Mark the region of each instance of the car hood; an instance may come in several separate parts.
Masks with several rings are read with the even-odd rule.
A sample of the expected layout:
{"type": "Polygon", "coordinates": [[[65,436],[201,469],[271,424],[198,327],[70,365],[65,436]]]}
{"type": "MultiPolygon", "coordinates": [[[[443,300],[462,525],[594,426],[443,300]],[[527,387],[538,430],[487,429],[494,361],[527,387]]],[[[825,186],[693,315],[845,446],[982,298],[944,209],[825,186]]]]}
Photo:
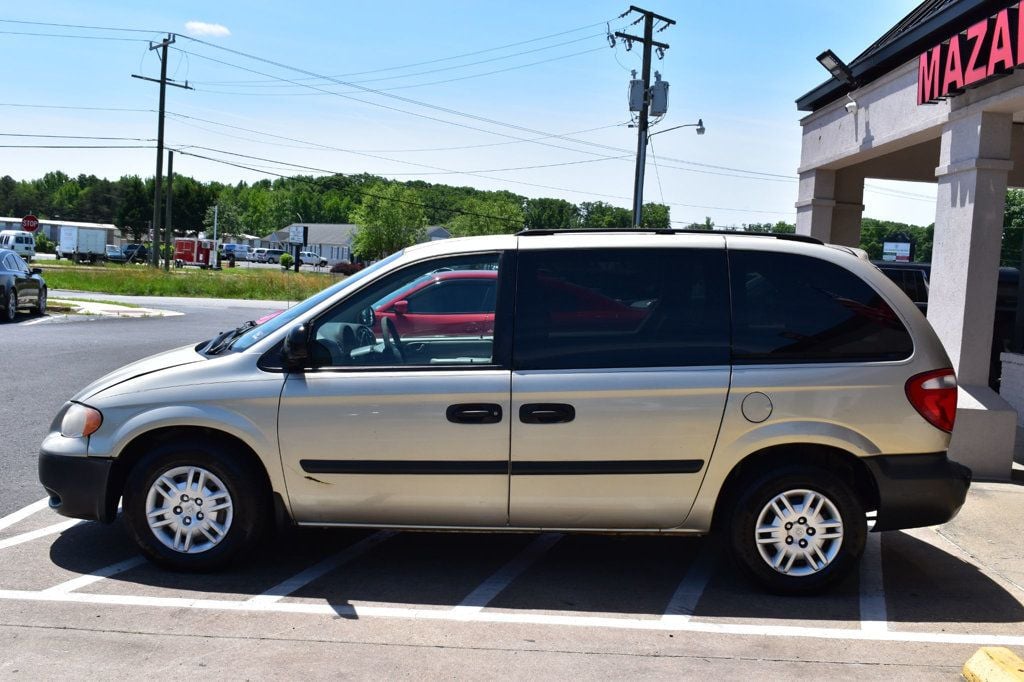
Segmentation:
{"type": "Polygon", "coordinates": [[[154,355],[124,366],[96,380],[77,393],[72,399],[76,401],[85,401],[99,393],[124,382],[141,376],[188,364],[204,361],[206,357],[197,353],[193,344],[154,355]]]}

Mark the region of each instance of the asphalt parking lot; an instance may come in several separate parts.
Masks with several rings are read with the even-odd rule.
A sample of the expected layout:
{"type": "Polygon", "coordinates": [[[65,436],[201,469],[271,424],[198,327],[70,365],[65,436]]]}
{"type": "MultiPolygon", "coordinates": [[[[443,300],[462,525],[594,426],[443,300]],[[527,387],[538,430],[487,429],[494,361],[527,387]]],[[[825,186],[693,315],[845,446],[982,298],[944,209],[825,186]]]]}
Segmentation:
{"type": "MultiPolygon", "coordinates": [[[[0,440],[0,463],[15,481],[0,488],[0,672],[46,679],[178,674],[219,676],[231,679],[278,677],[355,677],[566,678],[650,677],[679,678],[824,675],[837,679],[956,679],[965,660],[981,645],[1001,645],[1024,652],[1024,567],[1020,560],[1024,523],[1024,486],[977,483],[960,517],[942,527],[872,535],[860,570],[827,595],[805,598],[771,597],[748,584],[713,540],[695,538],[540,534],[457,534],[311,529],[291,529],[269,539],[249,561],[223,572],[200,576],[159,570],[137,556],[119,522],[109,526],[65,519],[48,510],[26,460],[53,413],[41,407],[38,414],[0,410],[4,433],[28,432],[27,436],[0,440]]],[[[179,304],[183,316],[140,320],[68,320],[3,327],[0,337],[47,354],[74,344],[77,368],[46,382],[31,377],[34,365],[15,370],[15,381],[38,392],[35,405],[57,404],[90,378],[150,348],[177,346],[209,325],[227,327],[251,316],[256,308],[224,304],[219,309],[179,304]]]]}

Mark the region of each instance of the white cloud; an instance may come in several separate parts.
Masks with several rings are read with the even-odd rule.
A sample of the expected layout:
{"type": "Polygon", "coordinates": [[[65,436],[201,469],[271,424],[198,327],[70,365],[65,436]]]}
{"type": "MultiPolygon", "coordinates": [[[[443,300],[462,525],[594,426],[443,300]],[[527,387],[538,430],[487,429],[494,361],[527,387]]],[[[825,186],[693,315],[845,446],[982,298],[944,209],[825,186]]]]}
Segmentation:
{"type": "Polygon", "coordinates": [[[185,23],[185,29],[188,34],[192,36],[215,37],[226,37],[231,34],[229,29],[225,26],[220,24],[197,21],[189,21],[185,23]]]}

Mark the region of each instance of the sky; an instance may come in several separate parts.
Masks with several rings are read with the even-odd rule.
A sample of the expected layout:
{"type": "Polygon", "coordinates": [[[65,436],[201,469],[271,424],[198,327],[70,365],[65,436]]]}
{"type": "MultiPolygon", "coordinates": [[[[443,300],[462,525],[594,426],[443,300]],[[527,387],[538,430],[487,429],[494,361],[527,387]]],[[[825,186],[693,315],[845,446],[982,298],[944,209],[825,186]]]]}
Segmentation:
{"type": "MultiPolygon", "coordinates": [[[[154,175],[158,85],[131,76],[159,77],[160,61],[147,42],[175,32],[168,60],[168,76],[195,89],[167,88],[167,146],[220,161],[175,154],[175,173],[232,183],[280,175],[367,172],[390,177],[513,191],[526,196],[632,205],[636,130],[630,127],[626,93],[631,69],[641,69],[641,46],[609,45],[605,29],[639,32],[620,16],[629,3],[598,0],[475,2],[464,0],[357,2],[351,0],[274,2],[222,0],[160,3],[40,0],[34,3],[0,2],[0,145],[138,145],[150,148],[84,149],[0,148],[0,174],[28,180],[53,170],[115,178],[128,174],[154,175]],[[104,28],[60,28],[12,21],[61,23],[104,28]],[[130,138],[107,140],[28,135],[130,138]]],[[[795,219],[801,116],[793,101],[829,77],[814,57],[828,47],[849,62],[918,4],[907,0],[724,2],[654,0],[640,5],[678,22],[655,36],[671,46],[653,66],[670,85],[669,111],[651,131],[644,200],[668,203],[676,226],[710,217],[719,227],[795,219]],[[694,126],[669,130],[701,119],[707,134],[696,136],[694,126]]],[[[870,180],[865,195],[865,216],[924,225],[934,222],[934,185],[870,180]]]]}

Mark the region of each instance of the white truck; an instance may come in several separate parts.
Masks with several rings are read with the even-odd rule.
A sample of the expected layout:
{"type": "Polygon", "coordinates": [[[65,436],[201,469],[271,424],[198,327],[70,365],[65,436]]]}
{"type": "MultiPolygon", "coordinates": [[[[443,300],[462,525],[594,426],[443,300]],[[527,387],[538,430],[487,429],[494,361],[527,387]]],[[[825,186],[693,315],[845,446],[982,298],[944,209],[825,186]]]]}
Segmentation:
{"type": "Polygon", "coordinates": [[[62,257],[79,261],[87,261],[92,262],[104,259],[106,251],[107,230],[96,228],[73,226],[61,226],[58,245],[56,251],[56,255],[58,259],[62,257]]]}

